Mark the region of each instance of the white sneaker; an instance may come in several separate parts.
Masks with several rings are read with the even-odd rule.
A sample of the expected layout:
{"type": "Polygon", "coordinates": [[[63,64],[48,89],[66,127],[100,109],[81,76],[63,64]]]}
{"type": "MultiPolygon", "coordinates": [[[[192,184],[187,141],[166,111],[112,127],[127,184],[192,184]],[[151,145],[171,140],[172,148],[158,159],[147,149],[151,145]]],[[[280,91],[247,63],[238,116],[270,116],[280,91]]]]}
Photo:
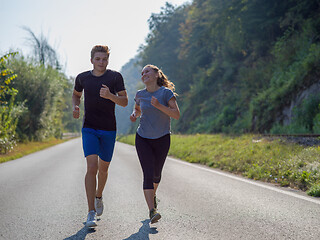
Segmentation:
{"type": "Polygon", "coordinates": [[[97,216],[101,216],[103,212],[104,207],[103,202],[102,196],[101,198],[97,198],[96,196],[95,201],[95,207],[97,214],[97,216]]]}
{"type": "Polygon", "coordinates": [[[89,228],[97,226],[96,221],[96,212],[93,210],[91,210],[88,214],[87,220],[85,226],[89,228]]]}

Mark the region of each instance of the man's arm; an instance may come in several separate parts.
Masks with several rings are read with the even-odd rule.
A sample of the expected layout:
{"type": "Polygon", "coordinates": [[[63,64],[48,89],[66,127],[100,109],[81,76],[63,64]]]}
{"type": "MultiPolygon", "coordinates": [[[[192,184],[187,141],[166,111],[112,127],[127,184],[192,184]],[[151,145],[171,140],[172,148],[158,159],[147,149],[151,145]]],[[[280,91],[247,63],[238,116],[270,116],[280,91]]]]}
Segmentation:
{"type": "Polygon", "coordinates": [[[126,107],[128,104],[128,99],[126,90],[123,90],[117,93],[116,95],[111,93],[109,89],[106,85],[102,85],[102,87],[100,90],[100,97],[111,100],[112,101],[116,104],[121,105],[119,106],[126,107]]]}
{"type": "Polygon", "coordinates": [[[81,96],[82,96],[82,92],[79,92],[75,90],[74,89],[72,97],[73,113],[73,117],[75,118],[79,118],[80,116],[80,108],[79,108],[81,96]]]}

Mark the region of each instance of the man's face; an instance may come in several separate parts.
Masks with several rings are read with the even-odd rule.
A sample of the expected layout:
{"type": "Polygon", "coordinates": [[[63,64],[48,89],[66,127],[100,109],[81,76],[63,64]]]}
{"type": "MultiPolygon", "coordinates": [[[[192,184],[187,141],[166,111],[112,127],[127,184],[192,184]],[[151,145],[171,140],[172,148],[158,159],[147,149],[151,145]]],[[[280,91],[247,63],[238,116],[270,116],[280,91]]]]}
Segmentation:
{"type": "Polygon", "coordinates": [[[100,72],[104,72],[105,71],[108,64],[108,54],[103,52],[96,52],[91,60],[91,62],[93,65],[94,70],[96,70],[100,72]]]}

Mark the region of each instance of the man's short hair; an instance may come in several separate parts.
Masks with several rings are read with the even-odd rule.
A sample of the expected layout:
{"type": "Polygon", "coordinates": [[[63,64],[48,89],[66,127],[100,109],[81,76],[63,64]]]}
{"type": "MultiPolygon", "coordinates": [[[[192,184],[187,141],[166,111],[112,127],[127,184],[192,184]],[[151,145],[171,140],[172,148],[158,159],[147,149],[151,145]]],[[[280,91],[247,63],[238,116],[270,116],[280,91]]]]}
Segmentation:
{"type": "Polygon", "coordinates": [[[92,60],[94,58],[94,54],[97,52],[102,52],[107,53],[109,59],[110,50],[108,46],[98,45],[97,45],[93,47],[91,51],[91,58],[92,60]]]}

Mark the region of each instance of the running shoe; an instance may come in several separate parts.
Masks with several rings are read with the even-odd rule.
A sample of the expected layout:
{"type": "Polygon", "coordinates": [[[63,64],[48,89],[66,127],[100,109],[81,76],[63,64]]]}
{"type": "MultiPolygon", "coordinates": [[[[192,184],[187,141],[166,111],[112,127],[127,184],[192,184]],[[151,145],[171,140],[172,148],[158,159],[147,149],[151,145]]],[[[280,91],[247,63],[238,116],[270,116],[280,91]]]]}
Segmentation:
{"type": "Polygon", "coordinates": [[[150,210],[150,213],[149,213],[151,224],[158,222],[158,221],[161,217],[160,213],[158,213],[156,209],[154,209],[150,210]]]}
{"type": "Polygon", "coordinates": [[[97,226],[96,221],[96,212],[93,210],[91,210],[88,214],[87,220],[85,226],[89,228],[91,228],[97,226]]]}
{"type": "Polygon", "coordinates": [[[97,216],[101,216],[103,212],[104,207],[103,202],[102,196],[101,198],[97,198],[96,196],[95,201],[95,207],[97,214],[97,216]]]}

